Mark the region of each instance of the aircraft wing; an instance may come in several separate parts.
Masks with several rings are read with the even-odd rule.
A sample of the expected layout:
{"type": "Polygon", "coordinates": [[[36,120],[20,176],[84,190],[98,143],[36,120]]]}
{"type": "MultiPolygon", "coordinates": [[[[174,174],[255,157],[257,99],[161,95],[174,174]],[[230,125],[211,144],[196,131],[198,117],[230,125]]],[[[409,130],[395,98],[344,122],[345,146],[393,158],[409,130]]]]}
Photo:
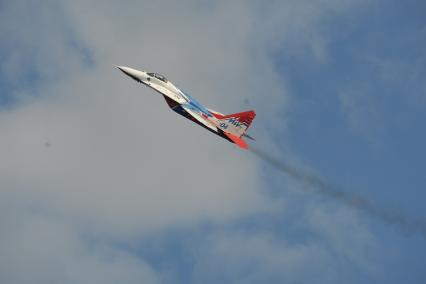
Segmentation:
{"type": "Polygon", "coordinates": [[[186,111],[197,121],[201,123],[201,124],[214,131],[217,132],[217,127],[211,122],[207,119],[202,116],[199,112],[190,105],[188,104],[184,104],[180,106],[186,111]]]}

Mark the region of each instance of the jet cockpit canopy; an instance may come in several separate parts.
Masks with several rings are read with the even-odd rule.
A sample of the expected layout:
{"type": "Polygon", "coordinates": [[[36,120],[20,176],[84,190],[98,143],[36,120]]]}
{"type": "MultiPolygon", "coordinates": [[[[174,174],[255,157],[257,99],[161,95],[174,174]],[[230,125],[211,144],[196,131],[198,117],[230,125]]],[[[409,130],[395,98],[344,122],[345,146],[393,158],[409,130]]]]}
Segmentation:
{"type": "Polygon", "coordinates": [[[154,77],[164,82],[165,83],[167,83],[167,81],[166,77],[160,74],[156,73],[147,73],[149,76],[154,77]]]}

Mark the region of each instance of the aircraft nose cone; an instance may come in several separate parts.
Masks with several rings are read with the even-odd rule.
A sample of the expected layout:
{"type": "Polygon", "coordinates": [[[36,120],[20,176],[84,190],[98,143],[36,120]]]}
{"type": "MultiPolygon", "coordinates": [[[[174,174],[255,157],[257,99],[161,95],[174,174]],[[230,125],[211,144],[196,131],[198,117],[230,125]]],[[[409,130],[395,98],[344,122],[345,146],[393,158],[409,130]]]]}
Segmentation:
{"type": "Polygon", "coordinates": [[[141,78],[144,72],[128,67],[122,66],[116,66],[118,69],[128,76],[139,82],[141,82],[141,78]]]}
{"type": "Polygon", "coordinates": [[[127,75],[129,75],[133,69],[129,68],[130,67],[120,66],[114,66],[116,67],[121,71],[127,75]]]}

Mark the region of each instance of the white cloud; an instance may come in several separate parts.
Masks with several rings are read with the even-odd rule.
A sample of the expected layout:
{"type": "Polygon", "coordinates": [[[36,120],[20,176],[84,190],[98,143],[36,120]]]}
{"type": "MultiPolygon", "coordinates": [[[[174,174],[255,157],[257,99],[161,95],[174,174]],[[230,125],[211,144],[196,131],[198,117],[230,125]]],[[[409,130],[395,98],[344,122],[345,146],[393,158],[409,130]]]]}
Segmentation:
{"type": "Polygon", "coordinates": [[[39,207],[33,203],[30,207],[19,194],[7,194],[1,192],[1,203],[2,229],[0,247],[1,256],[0,261],[0,278],[3,283],[75,283],[133,283],[137,282],[150,283],[158,283],[158,277],[144,261],[130,254],[95,241],[87,241],[81,233],[73,228],[61,218],[43,211],[45,206],[39,207]]]}
{"type": "Polygon", "coordinates": [[[376,248],[375,239],[360,222],[358,217],[352,210],[334,207],[332,211],[329,206],[322,206],[314,203],[302,216],[298,216],[297,225],[285,222],[270,223],[277,227],[274,231],[268,230],[261,226],[256,230],[250,229],[218,230],[213,233],[195,250],[196,262],[194,273],[194,282],[211,283],[285,283],[289,282],[312,283],[319,279],[326,283],[357,282],[349,278],[341,271],[348,265],[356,269],[360,269],[370,275],[374,275],[378,268],[377,261],[373,256],[376,248]],[[298,237],[291,236],[296,232],[302,236],[298,237]]]}
{"type": "Polygon", "coordinates": [[[315,243],[305,244],[290,244],[283,240],[276,239],[274,236],[268,233],[263,234],[248,232],[234,232],[230,233],[213,235],[199,253],[199,259],[195,267],[194,278],[194,282],[213,283],[221,282],[224,283],[266,283],[289,282],[298,281],[302,283],[308,283],[318,279],[326,279],[330,277],[330,267],[326,267],[332,263],[323,247],[315,243]]]}

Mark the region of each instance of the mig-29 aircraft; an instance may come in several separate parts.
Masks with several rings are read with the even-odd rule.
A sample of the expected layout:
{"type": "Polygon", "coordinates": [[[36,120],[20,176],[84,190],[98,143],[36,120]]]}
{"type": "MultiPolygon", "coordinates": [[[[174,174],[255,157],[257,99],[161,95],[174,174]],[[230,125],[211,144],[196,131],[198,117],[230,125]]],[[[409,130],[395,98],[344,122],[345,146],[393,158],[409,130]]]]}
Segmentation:
{"type": "Polygon", "coordinates": [[[244,149],[248,149],[248,145],[241,137],[246,137],[253,140],[246,132],[256,115],[254,110],[227,115],[214,111],[205,107],[187,94],[182,91],[169,81],[161,74],[141,71],[132,68],[121,66],[115,66],[124,73],[138,82],[143,84],[153,89],[162,95],[171,109],[181,115],[191,120],[212,132],[222,137],[244,149]]]}

